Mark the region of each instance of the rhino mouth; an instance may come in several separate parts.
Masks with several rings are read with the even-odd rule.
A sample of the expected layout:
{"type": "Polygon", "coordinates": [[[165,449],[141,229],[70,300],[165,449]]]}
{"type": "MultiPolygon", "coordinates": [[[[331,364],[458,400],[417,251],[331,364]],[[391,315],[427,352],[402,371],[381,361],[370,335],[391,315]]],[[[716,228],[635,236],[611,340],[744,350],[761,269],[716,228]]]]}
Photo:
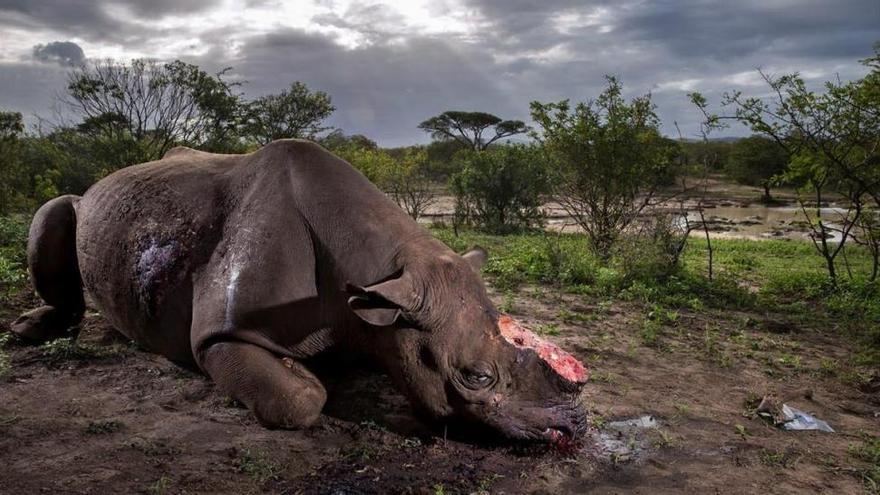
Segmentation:
{"type": "Polygon", "coordinates": [[[497,425],[504,436],[512,440],[531,442],[554,443],[575,441],[585,436],[588,429],[588,421],[585,413],[575,406],[561,408],[557,406],[548,419],[545,410],[538,414],[545,417],[544,421],[536,421],[533,426],[528,426],[528,419],[502,421],[497,425]]]}

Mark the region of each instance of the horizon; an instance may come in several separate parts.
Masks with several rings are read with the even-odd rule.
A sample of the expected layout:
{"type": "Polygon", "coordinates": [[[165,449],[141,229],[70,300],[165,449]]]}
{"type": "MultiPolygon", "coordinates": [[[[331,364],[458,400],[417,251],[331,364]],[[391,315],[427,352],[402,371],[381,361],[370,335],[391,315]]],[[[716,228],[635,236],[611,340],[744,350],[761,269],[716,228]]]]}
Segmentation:
{"type": "MultiPolygon", "coordinates": [[[[738,90],[760,97],[767,90],[756,69],[775,74],[798,72],[814,88],[829,79],[853,80],[868,72],[858,61],[870,55],[873,43],[880,38],[880,1],[854,0],[839,3],[780,1],[728,5],[723,2],[690,1],[677,3],[593,2],[586,6],[567,0],[538,5],[487,0],[394,3],[347,1],[278,2],[267,0],[201,0],[138,2],[131,0],[65,2],[4,0],[0,4],[0,109],[21,112],[32,125],[36,115],[51,118],[56,94],[64,91],[67,71],[81,63],[106,57],[124,61],[140,57],[191,62],[212,73],[231,66],[230,80],[247,81],[241,88],[247,98],[279,92],[295,80],[329,94],[338,110],[325,122],[349,134],[364,134],[385,148],[428,143],[431,137],[416,127],[421,121],[447,110],[483,111],[531,124],[528,105],[532,101],[587,101],[601,93],[605,73],[620,76],[627,97],[651,93],[666,136],[678,137],[673,123],[678,122],[686,139],[695,137],[701,117],[685,95],[700,90],[717,109],[723,92],[738,90]]],[[[738,124],[712,137],[741,137],[751,134],[749,129],[738,124]]]]}

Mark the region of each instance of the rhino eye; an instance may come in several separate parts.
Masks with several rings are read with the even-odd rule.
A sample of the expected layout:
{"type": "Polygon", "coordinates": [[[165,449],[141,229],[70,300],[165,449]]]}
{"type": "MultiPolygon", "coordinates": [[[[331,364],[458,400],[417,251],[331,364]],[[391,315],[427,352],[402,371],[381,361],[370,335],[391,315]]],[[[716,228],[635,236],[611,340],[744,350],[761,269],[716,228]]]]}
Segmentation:
{"type": "Polygon", "coordinates": [[[470,370],[466,370],[463,374],[466,382],[469,388],[478,389],[485,388],[493,383],[493,377],[488,370],[476,369],[472,369],[470,370]]]}

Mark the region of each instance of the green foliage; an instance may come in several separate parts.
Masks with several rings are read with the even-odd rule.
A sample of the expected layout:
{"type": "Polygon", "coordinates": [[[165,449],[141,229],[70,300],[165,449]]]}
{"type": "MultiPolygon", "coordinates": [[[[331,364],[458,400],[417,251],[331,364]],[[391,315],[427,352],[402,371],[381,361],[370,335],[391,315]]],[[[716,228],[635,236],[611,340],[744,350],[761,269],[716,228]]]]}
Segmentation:
{"type": "Polygon", "coordinates": [[[0,216],[0,303],[24,286],[27,278],[26,263],[26,248],[29,218],[22,216],[4,217],[0,216]]]}
{"type": "Polygon", "coordinates": [[[733,179],[740,183],[764,188],[764,195],[763,199],[766,203],[771,200],[770,191],[774,179],[785,172],[788,164],[789,158],[785,150],[774,141],[763,136],[753,136],[736,141],[733,145],[726,164],[726,171],[733,179]]]}
{"type": "Polygon", "coordinates": [[[279,93],[259,97],[247,105],[246,120],[244,126],[246,135],[260,144],[267,144],[273,140],[285,138],[310,138],[330,128],[322,125],[322,122],[332,114],[335,109],[328,94],[322,91],[311,91],[304,83],[297,81],[291,84],[290,88],[279,93]]]}
{"type": "Polygon", "coordinates": [[[558,103],[531,102],[531,114],[542,130],[542,138],[552,160],[554,192],[560,204],[587,234],[591,248],[602,258],[610,258],[613,247],[622,233],[651,202],[661,185],[670,181],[678,151],[676,143],[662,137],[659,131],[659,121],[649,95],[635,98],[628,102],[622,96],[622,86],[616,78],[608,76],[606,89],[594,100],[571,107],[567,99],[558,103]]]}
{"type": "Polygon", "coordinates": [[[450,185],[456,200],[456,214],[460,218],[490,232],[503,233],[537,227],[542,223],[543,217],[540,207],[548,189],[547,170],[537,147],[523,145],[508,145],[495,147],[486,151],[464,155],[461,170],[452,177],[450,185]]]}
{"type": "Polygon", "coordinates": [[[622,237],[615,248],[614,257],[621,270],[622,277],[626,280],[653,280],[662,281],[677,273],[680,268],[680,257],[687,244],[688,234],[676,216],[667,214],[656,214],[637,222],[639,227],[636,231],[622,237]]]}
{"type": "Polygon", "coordinates": [[[394,158],[386,151],[378,148],[360,147],[353,147],[344,148],[337,151],[338,155],[347,161],[378,187],[383,188],[387,181],[391,170],[396,166],[394,158]]]}
{"type": "Polygon", "coordinates": [[[429,177],[429,162],[427,150],[422,147],[409,147],[400,151],[393,161],[384,179],[384,187],[391,196],[414,220],[418,220],[434,202],[436,198],[434,186],[429,177]]]}

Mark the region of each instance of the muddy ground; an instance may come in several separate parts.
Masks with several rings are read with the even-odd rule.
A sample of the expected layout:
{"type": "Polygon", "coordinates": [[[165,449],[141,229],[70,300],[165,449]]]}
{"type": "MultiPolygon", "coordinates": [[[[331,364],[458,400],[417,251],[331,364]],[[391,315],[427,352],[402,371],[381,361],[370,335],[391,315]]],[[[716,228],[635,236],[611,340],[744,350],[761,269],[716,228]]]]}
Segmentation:
{"type": "MultiPolygon", "coordinates": [[[[76,347],[7,345],[12,368],[0,382],[0,493],[328,493],[858,493],[865,490],[860,464],[850,451],[864,432],[880,435],[880,392],[849,366],[852,353],[831,330],[785,319],[787,315],[710,310],[665,315],[654,339],[644,338],[645,308],[628,302],[601,303],[583,296],[563,295],[547,287],[522,289],[513,300],[495,300],[588,363],[593,373],[585,395],[597,431],[583,450],[568,455],[536,448],[464,444],[451,433],[445,440],[422,429],[404,401],[381,375],[359,373],[335,386],[321,423],[306,431],[272,431],[261,428],[246,410],[219,394],[207,379],[138,349],[116,333],[97,314],[89,313],[76,347]],[[756,400],[767,393],[827,421],[838,433],[781,431],[752,416],[756,400]],[[658,426],[620,434],[608,429],[613,420],[639,417],[653,414],[658,426]],[[597,444],[601,430],[625,449],[610,453],[597,444]]],[[[3,324],[38,303],[32,295],[22,294],[0,309],[3,324]]]]}

